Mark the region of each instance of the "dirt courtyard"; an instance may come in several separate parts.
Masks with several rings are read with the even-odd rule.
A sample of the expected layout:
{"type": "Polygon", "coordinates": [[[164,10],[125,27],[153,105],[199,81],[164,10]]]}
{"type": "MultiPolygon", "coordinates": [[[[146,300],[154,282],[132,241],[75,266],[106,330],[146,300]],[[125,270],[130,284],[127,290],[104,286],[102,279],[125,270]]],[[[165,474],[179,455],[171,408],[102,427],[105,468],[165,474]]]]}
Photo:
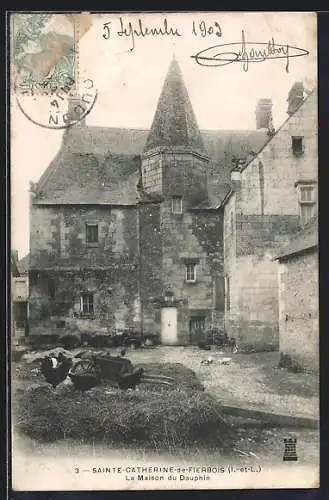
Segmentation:
{"type": "Polygon", "coordinates": [[[297,416],[317,419],[319,414],[319,381],[316,374],[306,373],[291,373],[285,370],[276,369],[279,358],[279,352],[266,352],[246,354],[242,353],[231,354],[230,352],[210,351],[203,351],[194,347],[168,347],[162,346],[152,349],[144,349],[127,352],[127,356],[134,363],[181,363],[194,371],[204,386],[207,392],[224,404],[234,406],[239,406],[291,416],[297,416]],[[201,364],[201,361],[212,357],[213,361],[210,365],[201,364]],[[222,364],[222,358],[230,358],[229,364],[222,364]]]}
{"type": "MultiPolygon", "coordinates": [[[[278,352],[248,354],[213,351],[203,351],[195,347],[170,347],[160,346],[155,348],[132,350],[128,349],[126,355],[134,364],[147,363],[180,363],[194,371],[207,392],[224,405],[257,410],[283,415],[304,417],[316,419],[318,417],[319,393],[318,377],[314,374],[300,373],[290,373],[285,370],[277,370],[278,352]],[[212,363],[206,366],[200,362],[212,357],[212,363]],[[223,358],[228,358],[228,364],[222,364],[223,358]]],[[[237,444],[239,461],[250,462],[250,451],[263,463],[282,463],[283,439],[296,436],[298,444],[298,459],[300,464],[314,464],[318,463],[319,445],[318,429],[286,428],[272,426],[271,428],[244,428],[242,424],[236,431],[239,437],[237,444]]],[[[81,453],[85,451],[87,455],[91,452],[87,444],[70,443],[37,444],[28,438],[23,438],[25,450],[29,453],[49,454],[55,456],[62,453],[63,447],[68,447],[73,450],[77,445],[81,453]]],[[[35,364],[30,364],[22,359],[19,363],[13,363],[13,385],[27,386],[32,382],[36,383],[41,375],[32,374],[35,364]]],[[[188,453],[205,453],[216,458],[217,450],[198,450],[189,450],[188,453]]],[[[130,455],[133,450],[125,450],[130,455]]]]}

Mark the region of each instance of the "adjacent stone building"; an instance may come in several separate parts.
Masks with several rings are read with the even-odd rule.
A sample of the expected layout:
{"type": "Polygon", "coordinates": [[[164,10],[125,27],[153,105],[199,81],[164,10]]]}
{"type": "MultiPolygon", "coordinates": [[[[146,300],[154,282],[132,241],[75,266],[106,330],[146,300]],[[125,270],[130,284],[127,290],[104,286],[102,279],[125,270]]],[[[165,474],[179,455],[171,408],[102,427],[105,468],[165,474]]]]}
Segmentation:
{"type": "Polygon", "coordinates": [[[138,130],[90,127],[83,121],[65,131],[60,151],[31,192],[29,295],[31,333],[78,331],[110,332],[130,328],[146,333],[158,333],[164,344],[180,344],[197,343],[201,332],[215,327],[224,329],[225,296],[224,276],[223,224],[224,214],[222,202],[229,196],[232,164],[236,158],[245,160],[260,150],[269,136],[263,117],[264,106],[258,106],[256,119],[258,128],[251,131],[200,131],[177,62],[173,59],[164,84],[150,130],[138,130]]]}
{"type": "Polygon", "coordinates": [[[280,352],[285,355],[289,355],[292,362],[296,363],[304,369],[315,371],[319,370],[319,296],[318,277],[319,273],[318,258],[318,220],[315,216],[306,226],[291,239],[290,243],[281,250],[277,257],[279,264],[279,328],[280,352]]]}
{"type": "MultiPolygon", "coordinates": [[[[276,132],[269,130],[268,139],[259,152],[250,160],[236,165],[231,174],[232,190],[224,202],[224,269],[226,286],[225,327],[229,334],[237,338],[240,345],[261,349],[274,349],[279,347],[279,298],[277,261],[274,260],[279,248],[290,241],[291,235],[299,231],[317,212],[317,98],[315,90],[304,99],[304,93],[301,84],[297,83],[291,90],[288,100],[288,118],[276,132]]],[[[304,283],[303,288],[306,294],[308,285],[304,283]]],[[[293,284],[290,282],[290,292],[293,293],[293,284]]],[[[300,286],[297,279],[296,290],[300,286]]]]}

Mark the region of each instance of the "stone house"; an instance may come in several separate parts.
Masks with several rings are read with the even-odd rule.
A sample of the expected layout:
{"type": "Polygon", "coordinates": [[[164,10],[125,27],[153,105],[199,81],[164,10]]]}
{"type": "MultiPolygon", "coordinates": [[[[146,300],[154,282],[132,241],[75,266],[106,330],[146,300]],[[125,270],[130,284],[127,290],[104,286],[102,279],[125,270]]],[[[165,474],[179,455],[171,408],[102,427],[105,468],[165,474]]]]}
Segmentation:
{"type": "Polygon", "coordinates": [[[110,332],[130,328],[144,332],[159,333],[164,344],[180,344],[197,343],[200,332],[212,328],[224,328],[225,297],[224,282],[223,221],[224,214],[222,204],[230,192],[230,175],[234,158],[246,159],[260,150],[268,137],[263,117],[265,107],[260,105],[256,111],[257,129],[249,131],[200,131],[188,95],[177,61],[173,60],[164,83],[150,130],[137,130],[87,126],[85,120],[65,131],[59,152],[31,191],[30,212],[30,266],[29,271],[30,333],[77,331],[110,332]]]}
{"type": "Polygon", "coordinates": [[[315,90],[305,98],[298,82],[291,90],[288,100],[288,118],[276,132],[272,131],[263,147],[251,160],[239,164],[231,172],[232,189],[224,202],[224,268],[226,288],[225,315],[225,327],[229,335],[235,336],[240,344],[257,349],[276,349],[279,345],[279,301],[277,261],[273,260],[279,248],[290,241],[291,235],[300,230],[317,212],[317,96],[315,90]]]}
{"type": "Polygon", "coordinates": [[[276,257],[279,263],[279,328],[280,352],[285,355],[289,355],[292,361],[298,363],[302,368],[314,371],[319,370],[319,321],[318,256],[318,220],[315,216],[306,226],[291,239],[290,243],[283,248],[276,257]]]}

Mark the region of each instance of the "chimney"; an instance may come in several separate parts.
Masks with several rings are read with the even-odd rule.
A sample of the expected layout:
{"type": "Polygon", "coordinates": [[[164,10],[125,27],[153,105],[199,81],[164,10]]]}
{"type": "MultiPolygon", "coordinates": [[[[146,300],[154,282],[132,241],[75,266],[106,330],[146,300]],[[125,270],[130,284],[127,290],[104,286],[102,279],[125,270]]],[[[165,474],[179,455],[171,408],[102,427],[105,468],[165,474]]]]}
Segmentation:
{"type": "Polygon", "coordinates": [[[255,110],[256,118],[256,128],[257,130],[262,129],[269,129],[270,126],[271,128],[272,114],[272,106],[273,108],[272,100],[268,98],[263,98],[258,101],[258,102],[256,106],[256,112],[255,110]]]}
{"type": "Polygon", "coordinates": [[[292,87],[289,92],[287,102],[288,100],[288,105],[287,114],[290,116],[297,110],[304,100],[304,86],[302,81],[296,81],[292,87]]]}

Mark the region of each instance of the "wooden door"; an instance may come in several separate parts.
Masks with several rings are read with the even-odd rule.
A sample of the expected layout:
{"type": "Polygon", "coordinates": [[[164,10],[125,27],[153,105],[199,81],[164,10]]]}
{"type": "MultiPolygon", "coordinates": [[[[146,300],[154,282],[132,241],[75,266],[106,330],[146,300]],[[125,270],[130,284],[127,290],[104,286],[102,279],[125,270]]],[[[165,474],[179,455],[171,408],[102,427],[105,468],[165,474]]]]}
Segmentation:
{"type": "Polygon", "coordinates": [[[161,311],[161,343],[164,345],[173,345],[177,344],[178,340],[177,331],[177,307],[164,307],[161,311]]]}
{"type": "Polygon", "coordinates": [[[198,342],[205,340],[204,336],[205,326],[205,316],[194,316],[196,317],[191,317],[190,322],[189,328],[190,336],[190,343],[193,344],[198,344],[198,342]]]}

